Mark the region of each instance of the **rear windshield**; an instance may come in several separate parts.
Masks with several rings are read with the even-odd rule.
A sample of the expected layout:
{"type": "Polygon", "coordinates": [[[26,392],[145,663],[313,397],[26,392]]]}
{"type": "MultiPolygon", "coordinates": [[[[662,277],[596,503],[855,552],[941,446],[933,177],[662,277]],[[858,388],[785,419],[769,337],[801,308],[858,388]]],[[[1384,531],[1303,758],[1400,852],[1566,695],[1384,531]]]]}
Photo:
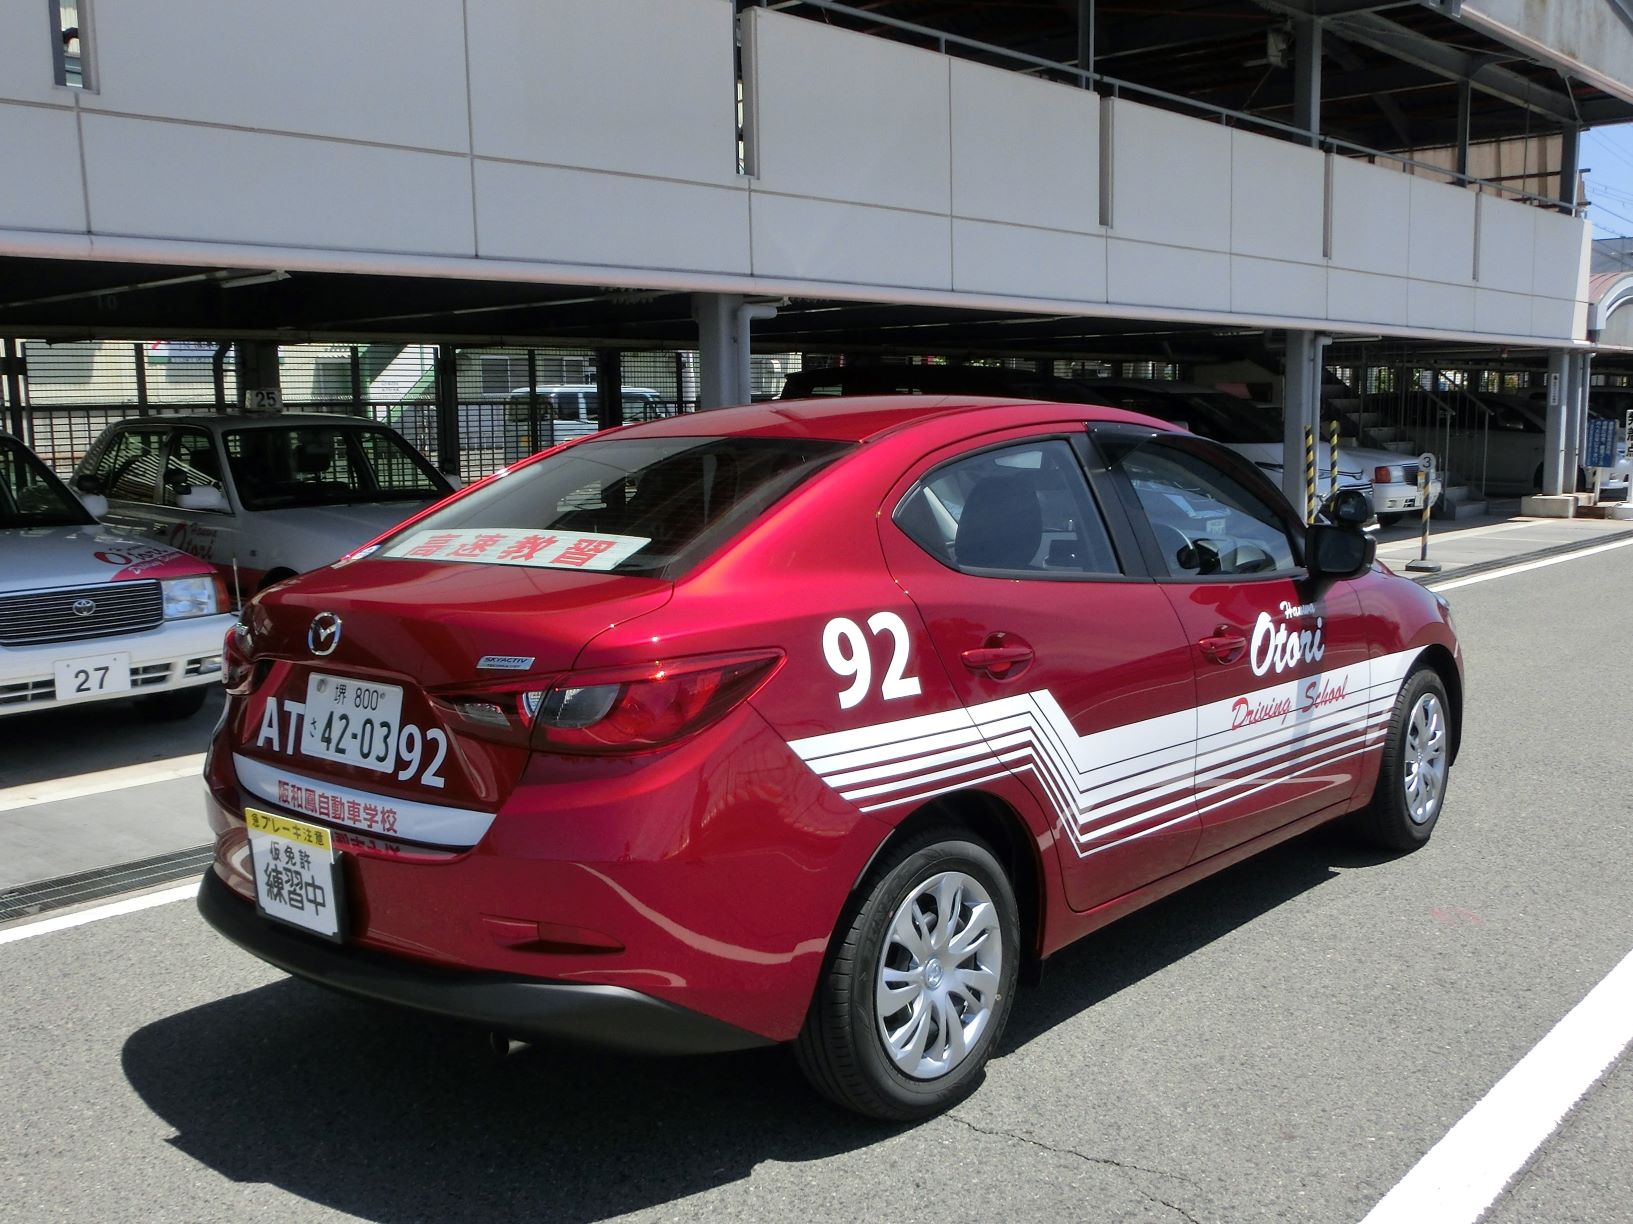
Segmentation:
{"type": "Polygon", "coordinates": [[[452,491],[444,479],[394,432],[365,425],[304,425],[227,431],[224,436],[228,464],[242,505],[251,510],[388,501],[429,501],[452,491]]]}
{"type": "Polygon", "coordinates": [[[0,439],[0,528],[86,525],[95,521],[82,505],[44,465],[20,443],[8,439],[0,439]]]}
{"type": "Polygon", "coordinates": [[[809,476],[849,448],[849,444],[824,440],[740,437],[591,440],[506,475],[415,524],[384,547],[386,556],[607,571],[673,577],[690,567],[809,476]]]}

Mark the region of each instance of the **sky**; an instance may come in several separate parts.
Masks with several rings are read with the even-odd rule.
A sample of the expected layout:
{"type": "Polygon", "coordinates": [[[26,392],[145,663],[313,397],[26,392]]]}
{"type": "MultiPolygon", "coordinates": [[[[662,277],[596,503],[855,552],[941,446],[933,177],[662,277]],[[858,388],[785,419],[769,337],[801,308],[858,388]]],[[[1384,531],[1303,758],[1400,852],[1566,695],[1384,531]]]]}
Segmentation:
{"type": "Polygon", "coordinates": [[[1590,204],[1588,215],[1593,224],[1595,237],[1633,237],[1633,124],[1617,124],[1590,129],[1583,134],[1580,150],[1580,163],[1584,168],[1587,187],[1586,194],[1590,204]]]}

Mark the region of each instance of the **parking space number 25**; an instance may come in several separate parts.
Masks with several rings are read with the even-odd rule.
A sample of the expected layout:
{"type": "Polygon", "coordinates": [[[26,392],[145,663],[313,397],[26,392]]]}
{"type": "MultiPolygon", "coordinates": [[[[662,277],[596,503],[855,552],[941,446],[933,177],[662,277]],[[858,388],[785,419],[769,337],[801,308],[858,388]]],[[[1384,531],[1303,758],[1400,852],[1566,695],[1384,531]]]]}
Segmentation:
{"type": "MultiPolygon", "coordinates": [[[[851,678],[851,684],[838,694],[841,709],[849,709],[862,702],[871,688],[874,669],[870,644],[861,626],[849,618],[839,617],[829,621],[823,629],[822,643],[825,660],[837,676],[851,678]]],[[[921,691],[919,678],[905,675],[911,649],[908,629],[902,618],[894,612],[880,611],[867,619],[867,629],[875,639],[888,638],[891,652],[879,689],[880,698],[887,700],[918,695],[921,691]]]]}

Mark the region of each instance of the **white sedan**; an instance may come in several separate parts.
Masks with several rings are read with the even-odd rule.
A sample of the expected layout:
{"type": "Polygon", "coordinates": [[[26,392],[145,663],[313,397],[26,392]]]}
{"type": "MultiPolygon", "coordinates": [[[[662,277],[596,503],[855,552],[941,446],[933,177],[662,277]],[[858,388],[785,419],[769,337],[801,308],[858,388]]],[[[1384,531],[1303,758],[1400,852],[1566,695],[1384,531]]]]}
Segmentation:
{"type": "Polygon", "coordinates": [[[148,716],[184,717],[200,709],[209,686],[219,680],[223,639],[234,618],[226,613],[225,591],[209,565],[165,545],[135,540],[101,527],[88,509],[16,438],[0,432],[0,717],[95,700],[137,697],[148,716]]]}

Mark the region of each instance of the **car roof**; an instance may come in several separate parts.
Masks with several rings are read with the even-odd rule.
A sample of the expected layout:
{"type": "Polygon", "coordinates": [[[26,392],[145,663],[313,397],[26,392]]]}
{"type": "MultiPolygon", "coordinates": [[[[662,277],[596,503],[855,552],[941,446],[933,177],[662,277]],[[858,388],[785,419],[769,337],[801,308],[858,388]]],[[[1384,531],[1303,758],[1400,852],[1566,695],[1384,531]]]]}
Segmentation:
{"type": "Polygon", "coordinates": [[[371,418],[338,413],[280,412],[251,414],[237,413],[218,413],[129,418],[113,423],[117,427],[147,427],[181,425],[195,426],[214,430],[252,428],[265,428],[293,425],[328,424],[345,424],[370,427],[390,428],[371,418]]]}
{"type": "Polygon", "coordinates": [[[1169,430],[1172,426],[1145,415],[1094,403],[1072,405],[1025,398],[906,394],[774,400],[737,407],[706,410],[624,427],[616,432],[617,438],[735,435],[798,437],[857,442],[932,420],[999,409],[1014,409],[1014,424],[1026,424],[1029,419],[1059,418],[1064,410],[1083,419],[1142,424],[1169,430]]]}

